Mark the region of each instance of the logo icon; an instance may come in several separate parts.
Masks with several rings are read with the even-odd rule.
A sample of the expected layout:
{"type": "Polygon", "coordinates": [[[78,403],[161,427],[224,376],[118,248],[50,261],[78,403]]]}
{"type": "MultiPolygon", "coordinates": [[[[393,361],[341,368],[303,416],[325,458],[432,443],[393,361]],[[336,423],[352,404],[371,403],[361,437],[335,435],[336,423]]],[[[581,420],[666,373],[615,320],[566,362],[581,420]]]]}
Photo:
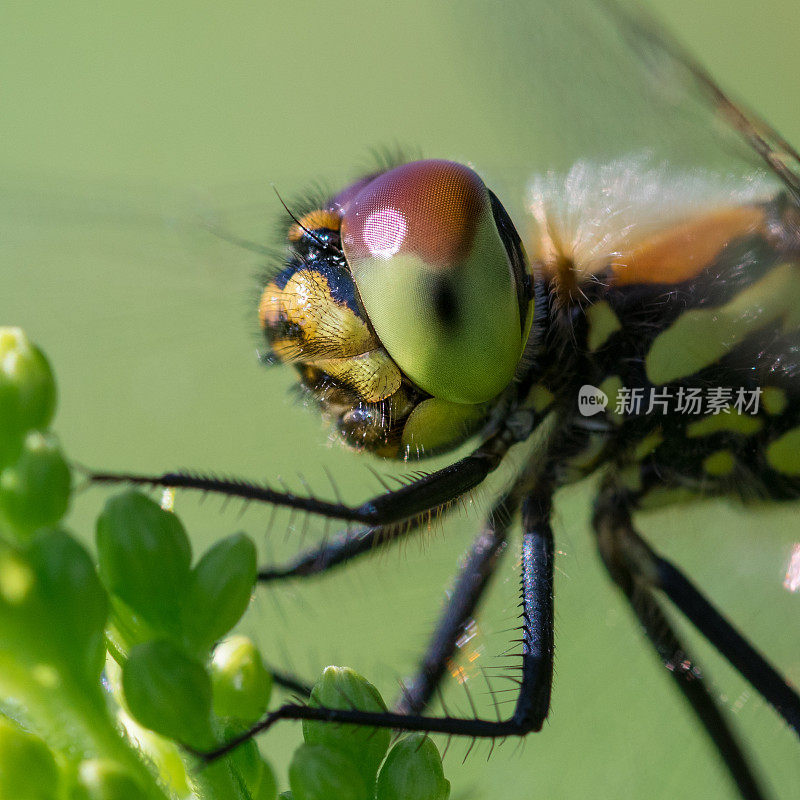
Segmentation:
{"type": "Polygon", "coordinates": [[[608,403],[608,398],[606,394],[595,386],[585,384],[580,388],[578,396],[578,407],[581,414],[587,417],[592,416],[601,412],[605,409],[608,403]]]}

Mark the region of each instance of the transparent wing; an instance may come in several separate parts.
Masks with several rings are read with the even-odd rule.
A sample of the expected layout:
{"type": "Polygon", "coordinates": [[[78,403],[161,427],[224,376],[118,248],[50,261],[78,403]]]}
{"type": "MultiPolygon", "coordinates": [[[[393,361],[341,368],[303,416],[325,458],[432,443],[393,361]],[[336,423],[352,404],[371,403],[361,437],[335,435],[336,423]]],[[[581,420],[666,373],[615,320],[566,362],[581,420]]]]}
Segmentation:
{"type": "Polygon", "coordinates": [[[458,18],[469,40],[482,43],[482,52],[493,54],[487,59],[471,59],[463,68],[474,72],[475,84],[486,94],[480,100],[496,118],[507,161],[489,166],[517,197],[526,190],[524,182],[532,173],[567,170],[578,161],[612,162],[637,157],[643,168],[668,164],[676,172],[687,174],[703,170],[725,177],[727,185],[736,180],[781,182],[796,197],[800,197],[800,158],[787,142],[767,125],[734,104],[701,66],[668,33],[638,7],[599,0],[567,0],[557,3],[535,0],[488,11],[486,4],[476,4],[476,13],[458,18]]]}

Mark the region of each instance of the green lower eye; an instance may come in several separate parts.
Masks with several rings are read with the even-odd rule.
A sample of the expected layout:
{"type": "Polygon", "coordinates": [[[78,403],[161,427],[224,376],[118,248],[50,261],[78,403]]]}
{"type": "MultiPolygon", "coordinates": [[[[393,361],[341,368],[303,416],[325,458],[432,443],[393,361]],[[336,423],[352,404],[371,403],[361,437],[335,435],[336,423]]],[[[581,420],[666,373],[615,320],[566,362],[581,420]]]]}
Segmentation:
{"type": "Polygon", "coordinates": [[[402,437],[402,451],[421,456],[443,451],[462,441],[474,431],[476,425],[484,419],[486,409],[483,404],[466,405],[453,403],[435,398],[430,398],[417,405],[408,418],[404,427],[402,437]]]}

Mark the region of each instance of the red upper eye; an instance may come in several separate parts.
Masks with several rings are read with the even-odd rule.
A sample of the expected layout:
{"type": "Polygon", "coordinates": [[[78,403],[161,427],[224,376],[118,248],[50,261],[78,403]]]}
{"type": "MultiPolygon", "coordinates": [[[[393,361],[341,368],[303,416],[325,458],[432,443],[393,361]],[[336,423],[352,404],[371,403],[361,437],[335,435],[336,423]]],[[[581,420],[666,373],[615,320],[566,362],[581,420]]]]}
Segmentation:
{"type": "Polygon", "coordinates": [[[487,191],[481,179],[468,167],[449,161],[427,160],[406,164],[384,173],[363,186],[346,204],[342,221],[342,241],[349,262],[353,265],[365,258],[389,257],[401,252],[418,256],[429,265],[446,269],[462,261],[470,251],[481,211],[488,205],[487,191]]]}

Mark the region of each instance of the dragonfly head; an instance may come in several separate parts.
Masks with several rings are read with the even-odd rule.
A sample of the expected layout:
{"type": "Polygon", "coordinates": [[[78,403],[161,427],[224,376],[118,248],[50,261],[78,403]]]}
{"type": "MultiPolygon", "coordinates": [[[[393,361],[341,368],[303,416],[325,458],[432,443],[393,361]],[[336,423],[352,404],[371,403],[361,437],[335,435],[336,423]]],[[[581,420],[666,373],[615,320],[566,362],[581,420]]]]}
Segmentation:
{"type": "Polygon", "coordinates": [[[348,443],[394,458],[450,450],[475,431],[515,377],[533,318],[533,295],[529,266],[519,237],[501,203],[470,168],[448,161],[428,160],[408,163],[356,182],[327,203],[296,220],[288,230],[289,253],[283,269],[267,283],[261,298],[258,318],[276,360],[296,364],[304,385],[336,423],[348,443]]]}

